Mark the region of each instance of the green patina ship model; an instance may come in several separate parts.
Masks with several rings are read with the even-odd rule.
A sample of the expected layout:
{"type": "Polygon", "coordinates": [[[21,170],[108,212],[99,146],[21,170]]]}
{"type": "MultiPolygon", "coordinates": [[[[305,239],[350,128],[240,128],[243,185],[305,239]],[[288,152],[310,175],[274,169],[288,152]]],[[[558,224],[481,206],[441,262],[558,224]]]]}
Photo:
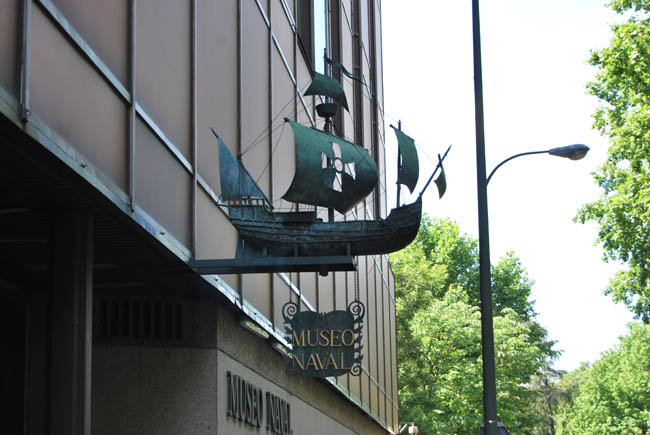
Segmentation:
{"type": "MultiPolygon", "coordinates": [[[[244,166],[240,158],[236,159],[216,133],[219,144],[219,163],[221,186],[221,201],[228,209],[228,217],[239,233],[238,256],[287,257],[322,256],[349,256],[385,254],[402,249],[414,239],[418,232],[422,213],[422,191],[413,203],[395,207],[385,219],[324,221],[317,216],[317,211],[275,211],[271,203],[244,166]]],[[[378,172],[375,162],[366,149],[327,132],[304,126],[285,118],[293,130],[296,156],[296,171],[291,185],[282,198],[288,202],[330,208],[344,215],[370,194],[377,184],[378,172]]],[[[337,110],[333,100],[347,109],[347,103],[340,83],[332,78],[317,73],[305,95],[316,94],[325,96],[326,102],[317,106],[318,114],[326,119],[326,130],[337,110]]],[[[399,184],[406,185],[412,193],[418,180],[419,164],[414,141],[400,130],[393,127],[397,136],[399,151],[397,180],[399,197],[399,184]]],[[[436,182],[441,197],[445,187],[442,157],[428,182],[438,170],[442,171],[436,182]]]]}

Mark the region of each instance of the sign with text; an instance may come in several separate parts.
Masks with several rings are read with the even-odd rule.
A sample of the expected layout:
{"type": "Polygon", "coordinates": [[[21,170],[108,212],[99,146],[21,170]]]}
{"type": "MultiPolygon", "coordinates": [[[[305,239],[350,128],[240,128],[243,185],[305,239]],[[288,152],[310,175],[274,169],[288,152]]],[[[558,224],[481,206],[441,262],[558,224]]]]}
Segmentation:
{"type": "Polygon", "coordinates": [[[298,373],[310,376],[319,377],[339,376],[346,373],[358,376],[361,372],[361,345],[363,321],[365,307],[361,302],[355,301],[348,306],[347,310],[337,310],[326,313],[320,313],[309,311],[299,311],[297,303],[289,302],[283,306],[283,315],[286,334],[291,337],[292,351],[286,359],[288,370],[290,374],[298,373]]]}

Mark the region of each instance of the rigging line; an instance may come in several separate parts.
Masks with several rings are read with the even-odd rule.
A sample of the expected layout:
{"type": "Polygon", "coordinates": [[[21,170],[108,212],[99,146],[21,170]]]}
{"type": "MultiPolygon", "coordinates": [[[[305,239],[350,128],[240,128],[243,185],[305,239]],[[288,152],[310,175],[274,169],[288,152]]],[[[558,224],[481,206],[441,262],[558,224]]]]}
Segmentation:
{"type": "MultiPolygon", "coordinates": [[[[252,142],[252,144],[248,146],[242,154],[246,153],[250,148],[255,146],[259,144],[258,140],[268,137],[268,134],[262,137],[271,127],[265,127],[252,142]]],[[[292,95],[287,103],[278,111],[276,116],[271,120],[271,126],[272,126],[275,121],[279,118],[286,107],[294,101],[294,96],[292,95]]],[[[299,93],[302,94],[308,86],[309,82],[299,89],[299,93]]]]}
{"type": "Polygon", "coordinates": [[[270,158],[267,162],[264,168],[261,172],[257,179],[255,181],[256,185],[269,167],[271,162],[271,160],[279,144],[282,137],[284,130],[285,125],[284,121],[282,125],[282,129],[274,147],[271,154],[270,158]]]}
{"type": "Polygon", "coordinates": [[[284,125],[284,121],[282,124],[279,124],[273,128],[269,134],[265,135],[252,145],[248,147],[245,151],[240,154],[242,156],[253,149],[253,148],[266,140],[270,135],[271,132],[272,133],[276,131],[284,125]]]}

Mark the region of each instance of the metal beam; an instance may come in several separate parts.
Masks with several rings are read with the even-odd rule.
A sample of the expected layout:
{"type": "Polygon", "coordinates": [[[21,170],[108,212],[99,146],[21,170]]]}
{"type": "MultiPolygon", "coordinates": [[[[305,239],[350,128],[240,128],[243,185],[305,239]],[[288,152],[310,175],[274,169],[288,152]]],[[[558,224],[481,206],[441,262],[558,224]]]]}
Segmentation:
{"type": "Polygon", "coordinates": [[[330,271],[355,271],[357,265],[353,256],[329,256],[327,257],[243,257],[231,259],[219,259],[191,260],[187,264],[201,275],[216,274],[235,274],[289,272],[318,272],[324,276],[330,271]]]}

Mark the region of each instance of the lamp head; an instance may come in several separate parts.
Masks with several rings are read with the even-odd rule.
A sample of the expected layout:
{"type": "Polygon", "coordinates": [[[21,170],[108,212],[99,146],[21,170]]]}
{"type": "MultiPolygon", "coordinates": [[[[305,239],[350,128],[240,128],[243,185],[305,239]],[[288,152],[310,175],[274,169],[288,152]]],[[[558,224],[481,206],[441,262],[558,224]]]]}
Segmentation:
{"type": "Polygon", "coordinates": [[[572,160],[578,160],[582,159],[586,155],[589,150],[589,147],[583,144],[575,144],[551,149],[547,152],[551,155],[568,158],[572,160]]]}

